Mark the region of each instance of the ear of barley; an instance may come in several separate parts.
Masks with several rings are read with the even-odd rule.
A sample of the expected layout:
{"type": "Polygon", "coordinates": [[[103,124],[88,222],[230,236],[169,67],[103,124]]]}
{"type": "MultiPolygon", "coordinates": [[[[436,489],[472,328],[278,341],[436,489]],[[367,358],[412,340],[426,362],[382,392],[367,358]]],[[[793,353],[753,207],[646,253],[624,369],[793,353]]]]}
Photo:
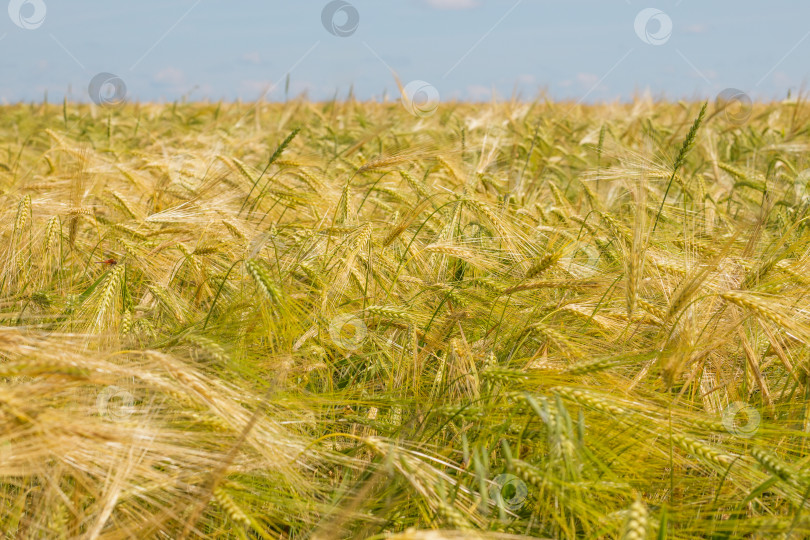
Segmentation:
{"type": "Polygon", "coordinates": [[[243,526],[248,527],[251,525],[250,519],[221,486],[217,486],[213,491],[213,495],[218,504],[225,510],[230,518],[235,522],[243,526]]]}
{"type": "Polygon", "coordinates": [[[573,280],[530,280],[503,290],[503,294],[509,294],[521,291],[548,288],[562,290],[571,290],[579,292],[584,292],[598,287],[599,285],[597,281],[584,279],[575,279],[573,280]]]}
{"type": "Polygon", "coordinates": [[[373,315],[387,320],[398,321],[409,324],[413,322],[411,315],[404,309],[391,306],[385,306],[376,305],[367,307],[365,311],[370,315],[373,315]]]}
{"type": "Polygon", "coordinates": [[[659,219],[669,191],[677,173],[685,161],[686,156],[694,145],[697,135],[698,130],[705,116],[707,105],[705,101],[701,108],[698,116],[695,120],[685,138],[674,163],[672,175],[662,198],[661,206],[660,206],[653,225],[651,233],[655,232],[659,219]]]}
{"type": "Polygon", "coordinates": [[[470,530],[474,528],[473,526],[456,507],[446,502],[440,500],[436,503],[437,513],[441,516],[444,521],[454,529],[461,530],[470,530]]]}
{"type": "Polygon", "coordinates": [[[563,254],[562,249],[557,251],[553,252],[546,255],[538,262],[530,267],[525,276],[525,279],[530,279],[543,273],[557,263],[561,258],[563,254]]]}
{"type": "Polygon", "coordinates": [[[531,331],[535,332],[561,350],[565,354],[572,357],[579,358],[586,356],[584,351],[564,335],[551,327],[543,323],[534,323],[528,327],[531,331]]]}
{"type": "Polygon", "coordinates": [[[400,175],[408,184],[411,189],[420,197],[424,199],[429,199],[431,195],[427,187],[420,181],[416,179],[406,171],[400,171],[400,175]]]}
{"type": "Polygon", "coordinates": [[[673,434],[671,438],[673,443],[685,451],[724,467],[731,463],[733,459],[731,456],[721,453],[712,447],[701,441],[681,434],[673,434]]]}
{"type": "Polygon", "coordinates": [[[520,459],[512,459],[511,464],[511,468],[514,472],[515,475],[528,484],[537,488],[542,489],[546,486],[546,482],[541,472],[534,466],[520,459]]]}
{"type": "Polygon", "coordinates": [[[629,412],[625,409],[612,403],[605,399],[582,390],[572,388],[560,387],[555,387],[550,390],[556,394],[590,408],[614,415],[624,415],[629,412]]]}
{"type": "Polygon", "coordinates": [[[523,381],[528,380],[528,376],[524,371],[498,367],[488,367],[480,373],[482,378],[498,382],[523,381]]]}
{"type": "Polygon", "coordinates": [[[799,476],[794,470],[783,463],[772,453],[758,447],[753,447],[750,452],[751,456],[764,468],[769,472],[775,475],[786,482],[797,487],[807,480],[799,476]]]}
{"type": "Polygon", "coordinates": [[[245,267],[247,271],[267,298],[275,303],[280,303],[282,295],[281,290],[272,277],[271,271],[264,261],[257,259],[251,259],[245,262],[245,267]]]}
{"type": "Polygon", "coordinates": [[[638,498],[631,506],[628,512],[628,516],[624,528],[622,536],[622,540],[646,540],[648,527],[648,511],[646,505],[638,498]]]}
{"type": "Polygon", "coordinates": [[[737,291],[728,291],[720,295],[724,300],[754,312],[758,315],[777,324],[782,327],[795,330],[801,332],[801,330],[795,322],[785,317],[771,309],[765,302],[755,296],[737,291]]]}
{"type": "Polygon", "coordinates": [[[651,303],[643,299],[638,298],[638,305],[643,309],[661,321],[661,322],[665,322],[668,318],[667,313],[663,310],[657,307],[651,303]]]}

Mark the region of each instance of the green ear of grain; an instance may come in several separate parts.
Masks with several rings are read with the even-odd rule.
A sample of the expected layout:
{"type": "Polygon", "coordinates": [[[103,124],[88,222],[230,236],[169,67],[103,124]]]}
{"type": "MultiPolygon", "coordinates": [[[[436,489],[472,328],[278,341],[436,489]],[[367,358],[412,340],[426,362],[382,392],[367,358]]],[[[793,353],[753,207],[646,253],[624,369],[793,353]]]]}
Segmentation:
{"type": "MultiPolygon", "coordinates": [[[[300,128],[296,128],[288,135],[276,149],[269,159],[267,164],[260,175],[255,180],[251,188],[241,206],[237,215],[241,214],[242,211],[248,202],[251,194],[272,164],[277,160],[299,132],[300,132],[300,128]]],[[[257,201],[254,202],[253,207],[255,207],[260,197],[257,197],[257,201]]]]}
{"type": "Polygon", "coordinates": [[[697,135],[698,130],[704,118],[708,102],[704,102],[701,108],[698,116],[693,123],[682,145],[674,163],[672,174],[670,178],[653,225],[652,232],[654,233],[669,191],[676,175],[678,171],[684,163],[686,156],[694,145],[697,135]]]}
{"type": "Polygon", "coordinates": [[[269,300],[277,304],[281,304],[282,296],[281,290],[272,277],[271,271],[264,261],[257,259],[252,259],[245,262],[245,267],[247,271],[256,283],[259,288],[269,300]]]}

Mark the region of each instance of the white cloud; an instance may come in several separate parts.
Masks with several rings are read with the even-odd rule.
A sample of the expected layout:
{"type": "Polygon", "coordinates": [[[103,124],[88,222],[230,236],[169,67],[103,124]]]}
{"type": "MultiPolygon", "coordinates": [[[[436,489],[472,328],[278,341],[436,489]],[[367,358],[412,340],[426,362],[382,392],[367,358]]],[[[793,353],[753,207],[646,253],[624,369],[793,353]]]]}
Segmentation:
{"type": "Polygon", "coordinates": [[[474,8],[479,6],[480,2],[477,0],[424,0],[432,8],[443,10],[461,10],[474,8]]]}
{"type": "Polygon", "coordinates": [[[481,101],[488,100],[492,98],[492,91],[489,87],[481,85],[469,85],[466,90],[468,97],[474,101],[481,101]]]}
{"type": "Polygon", "coordinates": [[[593,87],[599,80],[599,76],[595,74],[591,73],[587,73],[581,72],[576,75],[577,81],[582,85],[588,87],[593,87]]]}
{"type": "Polygon", "coordinates": [[[243,55],[242,58],[246,62],[257,65],[262,63],[261,56],[258,51],[252,51],[254,52],[249,52],[243,55]]]}
{"type": "Polygon", "coordinates": [[[168,67],[158,72],[154,76],[154,81],[160,84],[176,87],[184,85],[185,80],[185,76],[184,72],[176,68],[168,67]]]}

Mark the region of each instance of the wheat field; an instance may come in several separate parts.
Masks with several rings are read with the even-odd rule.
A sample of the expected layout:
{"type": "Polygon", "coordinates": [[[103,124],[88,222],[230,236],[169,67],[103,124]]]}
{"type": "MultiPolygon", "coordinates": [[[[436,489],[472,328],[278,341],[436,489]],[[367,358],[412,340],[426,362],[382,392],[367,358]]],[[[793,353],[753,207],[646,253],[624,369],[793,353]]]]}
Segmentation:
{"type": "Polygon", "coordinates": [[[641,95],[629,104],[584,105],[565,102],[443,103],[434,114],[412,114],[398,103],[333,102],[129,104],[115,109],[73,103],[5,105],[0,118],[0,430],[0,529],[8,538],[318,538],[432,539],[453,538],[805,538],[809,536],[810,262],[810,106],[799,97],[733,112],[718,103],[662,102],[641,95]]]}

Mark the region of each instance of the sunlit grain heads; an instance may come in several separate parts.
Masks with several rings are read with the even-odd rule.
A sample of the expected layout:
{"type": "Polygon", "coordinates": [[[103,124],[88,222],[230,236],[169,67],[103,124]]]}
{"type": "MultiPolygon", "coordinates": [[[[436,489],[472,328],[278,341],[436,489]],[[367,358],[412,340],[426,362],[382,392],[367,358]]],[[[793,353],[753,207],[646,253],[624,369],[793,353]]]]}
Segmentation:
{"type": "Polygon", "coordinates": [[[416,80],[407,84],[402,91],[402,102],[407,111],[420,118],[428,117],[434,114],[438,108],[440,99],[438,90],[430,84],[421,80],[416,80]]]}
{"type": "Polygon", "coordinates": [[[44,22],[47,10],[44,0],[10,0],[8,7],[9,16],[14,24],[22,29],[31,30],[39,28],[44,22]]]}
{"type": "Polygon", "coordinates": [[[718,110],[723,112],[724,116],[729,123],[739,126],[745,124],[750,117],[752,112],[752,100],[746,93],[741,90],[733,88],[727,88],[719,93],[716,98],[715,103],[718,110]]]}
{"type": "Polygon", "coordinates": [[[497,475],[493,480],[488,492],[489,498],[499,506],[501,505],[506,509],[513,511],[520,509],[524,504],[528,495],[528,489],[526,483],[515,475],[505,473],[497,475]]]}
{"type": "Polygon", "coordinates": [[[125,82],[119,77],[110,73],[102,72],[93,77],[88,86],[88,93],[90,98],[96,105],[113,108],[121,106],[125,103],[127,91],[125,82]]]}
{"type": "Polygon", "coordinates": [[[134,401],[134,397],[131,393],[124,389],[115,385],[111,385],[104,388],[98,395],[96,401],[96,408],[99,415],[114,421],[123,421],[129,418],[135,412],[134,401]]]}
{"type": "Polygon", "coordinates": [[[367,326],[363,320],[355,315],[349,314],[337,315],[330,323],[329,328],[329,333],[332,340],[337,346],[343,349],[352,351],[358,349],[366,339],[368,334],[367,326]]]}
{"type": "Polygon", "coordinates": [[[722,424],[729,433],[742,438],[750,438],[755,434],[760,424],[761,417],[759,412],[756,409],[741,401],[732,402],[723,412],[722,417],[722,424]]]}
{"type": "Polygon", "coordinates": [[[647,8],[640,11],[635,18],[634,26],[636,34],[644,43],[657,46],[664,44],[671,38],[673,27],[672,19],[664,12],[656,8],[647,8]]]}
{"type": "Polygon", "coordinates": [[[359,26],[360,17],[357,9],[351,4],[343,0],[333,0],[324,7],[321,14],[322,23],[325,29],[331,34],[338,37],[348,37],[354,34],[359,26]]]}

